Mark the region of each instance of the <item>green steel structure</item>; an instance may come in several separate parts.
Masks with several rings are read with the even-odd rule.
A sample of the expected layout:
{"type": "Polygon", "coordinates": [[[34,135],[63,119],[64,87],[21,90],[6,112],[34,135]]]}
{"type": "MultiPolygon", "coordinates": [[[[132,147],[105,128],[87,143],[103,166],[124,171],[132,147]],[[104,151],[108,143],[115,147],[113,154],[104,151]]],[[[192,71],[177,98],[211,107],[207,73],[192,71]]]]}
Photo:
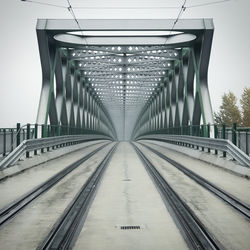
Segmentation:
{"type": "Polygon", "coordinates": [[[174,19],[156,20],[78,20],[78,24],[73,20],[50,20],[40,19],[37,24],[37,34],[42,68],[43,80],[37,119],[37,124],[48,124],[58,126],[68,126],[90,131],[106,134],[116,140],[123,140],[136,139],[140,135],[174,127],[197,126],[201,124],[213,124],[213,117],[208,87],[207,76],[210,53],[213,35],[213,23],[211,19],[180,19],[173,28],[174,19]]]}

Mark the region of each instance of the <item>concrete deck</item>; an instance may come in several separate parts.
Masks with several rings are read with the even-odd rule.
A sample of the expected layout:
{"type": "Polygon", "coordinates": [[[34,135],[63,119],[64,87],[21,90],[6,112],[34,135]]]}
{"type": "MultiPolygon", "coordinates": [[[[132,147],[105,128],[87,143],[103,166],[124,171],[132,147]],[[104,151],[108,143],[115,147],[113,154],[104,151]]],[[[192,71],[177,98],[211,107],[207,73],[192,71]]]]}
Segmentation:
{"type": "Polygon", "coordinates": [[[143,144],[147,145],[163,154],[177,162],[184,165],[187,168],[191,170],[226,191],[239,198],[246,203],[250,205],[250,180],[242,176],[238,175],[231,171],[227,171],[227,169],[219,167],[213,164],[208,163],[202,160],[196,159],[185,154],[181,154],[181,153],[172,149],[169,149],[169,144],[163,142],[149,141],[142,141],[143,144]]]}
{"type": "MultiPolygon", "coordinates": [[[[208,229],[226,249],[250,249],[250,239],[249,235],[250,229],[250,225],[249,221],[220,199],[194,181],[170,164],[139,144],[137,145],[145,154],[171,186],[186,203],[191,208],[201,221],[208,229]]],[[[213,168],[213,176],[211,173],[210,165],[198,160],[190,162],[185,155],[179,153],[175,155],[171,153],[174,153],[165,149],[165,154],[187,166],[204,177],[208,176],[208,178],[215,180],[219,177],[222,181],[224,187],[229,187],[231,182],[232,186],[235,181],[239,187],[235,186],[237,197],[241,199],[249,194],[249,180],[232,174],[228,177],[228,172],[216,167],[213,168]],[[248,192],[247,195],[243,196],[244,192],[248,192]],[[242,186],[240,181],[238,178],[242,179],[242,186]]],[[[230,190],[234,190],[232,187],[230,190]]]]}
{"type": "Polygon", "coordinates": [[[133,250],[144,249],[188,249],[185,242],[163,202],[159,193],[147,173],[136,153],[129,143],[123,141],[119,146],[106,172],[101,185],[86,220],[82,231],[77,241],[74,249],[86,249],[90,250],[95,249],[116,250],[135,249],[133,250]],[[121,230],[120,226],[134,226],[138,225],[142,228],[139,230],[121,230]]]}
{"type": "MultiPolygon", "coordinates": [[[[19,197],[45,181],[62,170],[70,164],[71,164],[107,142],[103,142],[97,141],[98,142],[91,141],[93,142],[88,142],[79,144],[77,150],[69,154],[63,155],[59,158],[53,159],[47,162],[37,165],[33,167],[25,168],[26,165],[30,166],[30,160],[34,161],[35,158],[40,158],[40,156],[35,157],[33,159],[29,159],[20,163],[25,170],[22,171],[15,174],[15,176],[3,179],[0,183],[0,209],[5,206],[19,197]]],[[[50,152],[41,156],[42,158],[48,157],[54,152],[50,152]]],[[[54,153],[56,156],[58,152],[55,151],[54,153]]],[[[14,166],[9,168],[16,168],[14,166]]]]}
{"type": "Polygon", "coordinates": [[[97,166],[103,159],[112,146],[110,144],[97,154],[85,162],[69,174],[49,190],[34,201],[23,210],[5,226],[0,229],[0,249],[7,250],[17,249],[24,250],[36,249],[38,246],[48,234],[52,227],[74,197],[91,174],[93,173],[97,166]]]}
{"type": "MultiPolygon", "coordinates": [[[[76,243],[74,249],[97,249],[118,250],[133,249],[138,250],[143,249],[188,249],[187,245],[164,203],[158,191],[131,145],[127,142],[121,142],[111,160],[105,172],[76,243]],[[140,226],[140,229],[124,230],[120,226],[140,226]]],[[[78,192],[81,187],[103,159],[114,143],[112,143],[85,162],[29,205],[0,230],[0,249],[36,249],[47,235],[54,224],[78,192]]],[[[194,212],[209,230],[226,249],[250,249],[250,223],[227,204],[215,196],[168,163],[157,156],[141,145],[137,144],[172,187],[194,212]]],[[[28,169],[0,182],[0,208],[14,200],[70,164],[101,145],[89,141],[89,147],[80,149],[69,154],[28,169]]],[[[180,153],[169,149],[163,145],[149,145],[178,162],[246,202],[249,202],[250,181],[249,180],[207,163],[199,161],[180,153]]]]}

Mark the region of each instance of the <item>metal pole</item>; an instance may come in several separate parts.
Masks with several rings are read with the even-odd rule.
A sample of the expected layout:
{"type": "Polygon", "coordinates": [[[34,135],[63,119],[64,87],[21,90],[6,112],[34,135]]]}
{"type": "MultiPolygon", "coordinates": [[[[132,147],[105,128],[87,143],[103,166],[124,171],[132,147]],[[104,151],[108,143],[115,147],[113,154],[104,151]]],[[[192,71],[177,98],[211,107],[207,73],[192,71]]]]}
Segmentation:
{"type": "MultiPolygon", "coordinates": [[[[201,137],[204,137],[205,135],[205,125],[201,125],[201,133],[202,133],[201,137]]],[[[204,151],[204,147],[202,147],[202,151],[204,151]]]]}
{"type": "Polygon", "coordinates": [[[237,145],[237,132],[236,134],[237,130],[236,132],[237,128],[237,124],[235,123],[233,123],[232,128],[232,143],[235,145],[237,145]]]}
{"type": "MultiPolygon", "coordinates": [[[[210,124],[207,124],[207,137],[210,138],[210,124]]],[[[208,148],[208,153],[210,153],[210,148],[208,148]]]]}
{"type": "Polygon", "coordinates": [[[248,141],[248,134],[249,130],[247,128],[246,130],[246,154],[248,155],[249,154],[248,141]]]}
{"type": "MultiPolygon", "coordinates": [[[[42,131],[41,137],[44,138],[45,136],[45,126],[47,126],[43,124],[42,126],[42,130],[41,133],[42,131]]],[[[41,149],[41,153],[44,153],[44,149],[42,147],[41,149]]]]}
{"type": "MultiPolygon", "coordinates": [[[[27,132],[26,139],[29,140],[30,138],[30,125],[28,122],[27,127],[27,132]]],[[[26,153],[26,158],[29,158],[30,155],[28,151],[26,153]]]]}
{"type": "MultiPolygon", "coordinates": [[[[214,138],[216,139],[218,136],[218,128],[216,124],[214,124],[214,138]]],[[[215,152],[216,156],[218,153],[218,152],[216,149],[215,152]]]]}
{"type": "Polygon", "coordinates": [[[6,154],[6,129],[3,129],[3,156],[7,155],[6,154]]]}
{"type": "MultiPolygon", "coordinates": [[[[38,124],[35,124],[34,130],[35,128],[34,134],[34,138],[37,139],[38,135],[38,124]]],[[[37,155],[37,150],[34,150],[34,155],[37,155]]]]}
{"type": "MultiPolygon", "coordinates": [[[[222,138],[225,139],[226,137],[226,125],[224,124],[222,124],[222,138]]],[[[223,157],[226,157],[226,153],[224,150],[223,155],[223,157]]]]}
{"type": "MultiPolygon", "coordinates": [[[[49,125],[47,125],[47,137],[50,137],[51,133],[51,126],[49,125]]],[[[47,153],[49,151],[49,147],[47,147],[47,153]]]]}
{"type": "Polygon", "coordinates": [[[12,152],[14,147],[13,146],[13,139],[14,135],[13,137],[14,133],[14,129],[12,127],[11,132],[11,150],[12,152]]]}
{"type": "Polygon", "coordinates": [[[16,130],[17,130],[16,139],[16,146],[18,147],[20,144],[20,135],[21,129],[20,131],[21,124],[19,123],[17,123],[16,130]]]}

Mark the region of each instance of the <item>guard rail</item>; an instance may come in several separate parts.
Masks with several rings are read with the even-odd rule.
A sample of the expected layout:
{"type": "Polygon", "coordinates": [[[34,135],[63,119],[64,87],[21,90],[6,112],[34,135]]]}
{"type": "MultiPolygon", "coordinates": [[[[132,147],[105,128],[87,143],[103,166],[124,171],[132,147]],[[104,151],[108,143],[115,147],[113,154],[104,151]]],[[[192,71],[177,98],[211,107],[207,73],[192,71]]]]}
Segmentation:
{"type": "Polygon", "coordinates": [[[199,147],[208,148],[209,150],[212,149],[228,153],[228,154],[240,164],[246,167],[250,167],[250,157],[241,150],[230,141],[226,139],[217,139],[201,137],[192,136],[176,135],[154,134],[149,134],[151,135],[146,135],[138,137],[137,140],[143,140],[147,139],[152,140],[158,140],[173,143],[184,144],[193,145],[199,147]]]}
{"type": "Polygon", "coordinates": [[[110,140],[110,137],[104,135],[100,135],[88,134],[86,135],[74,135],[60,136],[44,138],[34,139],[25,140],[16,148],[5,158],[0,162],[0,170],[9,167],[9,166],[14,164],[16,161],[20,159],[25,152],[35,151],[40,149],[53,147],[59,145],[75,142],[80,142],[93,140],[97,140],[101,139],[110,140]]]}

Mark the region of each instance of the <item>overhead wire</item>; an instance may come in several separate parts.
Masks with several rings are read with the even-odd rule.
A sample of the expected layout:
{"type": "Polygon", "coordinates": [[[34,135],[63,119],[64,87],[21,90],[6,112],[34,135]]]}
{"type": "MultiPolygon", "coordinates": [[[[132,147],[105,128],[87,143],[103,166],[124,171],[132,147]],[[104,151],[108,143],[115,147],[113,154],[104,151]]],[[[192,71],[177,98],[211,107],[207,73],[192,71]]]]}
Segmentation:
{"type": "Polygon", "coordinates": [[[84,46],[85,45],[88,45],[86,38],[84,38],[84,35],[83,30],[78,20],[79,19],[77,19],[71,4],[70,1],[71,0],[67,0],[68,4],[68,8],[67,8],[70,13],[75,21],[78,27],[85,42],[84,46]]]}
{"type": "Polygon", "coordinates": [[[27,2],[36,4],[43,5],[53,7],[55,7],[67,9],[67,6],[59,5],[52,4],[48,3],[40,2],[41,1],[26,0],[22,0],[20,1],[27,2]]]}
{"type": "Polygon", "coordinates": [[[126,6],[122,7],[115,7],[111,6],[107,7],[102,6],[90,7],[76,6],[78,7],[74,7],[74,9],[117,9],[115,10],[124,9],[179,9],[179,7],[177,6],[168,6],[156,7],[152,6],[146,7],[124,7],[126,6]]]}
{"type": "Polygon", "coordinates": [[[219,4],[224,2],[228,2],[232,0],[221,0],[219,1],[209,2],[200,4],[192,5],[186,7],[186,8],[190,8],[201,7],[210,5],[219,4]]]}
{"type": "MultiPolygon", "coordinates": [[[[164,6],[154,7],[156,6],[143,7],[137,6],[139,7],[115,7],[111,6],[107,7],[103,6],[87,7],[81,6],[75,6],[74,9],[84,9],[88,10],[103,9],[113,9],[117,10],[122,9],[161,9],[179,9],[179,7],[177,6],[164,6]]],[[[186,9],[194,8],[199,7],[207,6],[211,5],[218,4],[226,2],[230,2],[232,0],[221,0],[217,1],[212,1],[204,3],[192,5],[185,6],[186,9]]],[[[63,5],[59,5],[48,3],[38,1],[30,0],[22,0],[20,1],[36,4],[54,7],[68,9],[68,7],[63,5]]]]}
{"type": "Polygon", "coordinates": [[[178,13],[177,17],[173,23],[172,27],[169,33],[169,36],[167,37],[165,42],[164,44],[165,46],[170,36],[173,31],[175,26],[179,20],[182,14],[186,9],[186,1],[188,0],[184,0],[184,1],[178,13]]]}

